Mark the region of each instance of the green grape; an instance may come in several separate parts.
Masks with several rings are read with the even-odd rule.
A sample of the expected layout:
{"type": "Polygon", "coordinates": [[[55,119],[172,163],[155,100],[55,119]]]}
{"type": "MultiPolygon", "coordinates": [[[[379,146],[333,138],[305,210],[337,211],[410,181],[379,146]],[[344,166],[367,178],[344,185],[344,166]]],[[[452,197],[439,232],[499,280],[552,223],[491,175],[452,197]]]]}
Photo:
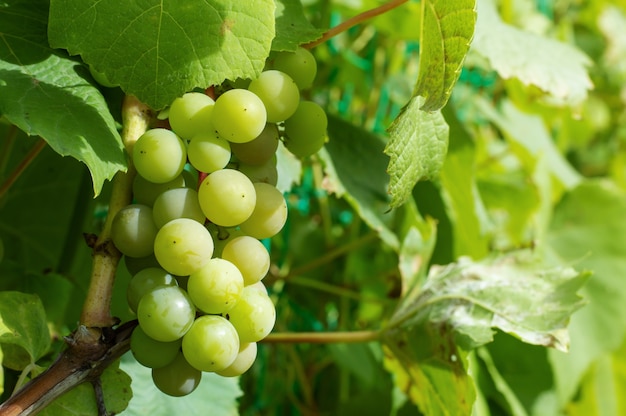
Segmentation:
{"type": "Polygon", "coordinates": [[[243,89],[233,89],[226,92],[217,98],[213,111],[212,120],[215,128],[221,137],[231,142],[244,143],[252,140],[260,134],[266,124],[267,118],[267,112],[260,98],[250,91],[243,89]]]}
{"type": "Polygon", "coordinates": [[[171,128],[176,134],[185,139],[189,140],[194,136],[212,129],[211,123],[213,107],[215,103],[213,99],[203,93],[195,92],[185,93],[182,97],[175,98],[170,107],[168,115],[171,128]]]}
{"type": "Polygon", "coordinates": [[[229,320],[235,328],[239,336],[240,342],[256,342],[261,340],[267,336],[273,328],[276,318],[276,313],[275,308],[270,298],[259,290],[250,286],[246,286],[243,290],[241,296],[235,305],[226,315],[229,320]]]}
{"type": "Polygon", "coordinates": [[[244,279],[238,268],[232,263],[226,260],[218,258],[213,258],[207,264],[190,275],[187,285],[187,289],[190,297],[197,308],[208,314],[217,314],[226,312],[232,308],[236,303],[240,296],[244,286],[244,279]]]}
{"type": "Polygon", "coordinates": [[[245,287],[249,288],[253,290],[257,290],[258,291],[264,295],[269,295],[269,293],[266,286],[264,285],[262,281],[259,281],[257,282],[245,287]]]}
{"type": "Polygon", "coordinates": [[[326,140],[327,118],[323,109],[317,103],[310,101],[302,101],[293,116],[286,120],[284,124],[286,138],[285,143],[286,148],[296,156],[301,158],[309,156],[320,150],[323,146],[326,140]]]}
{"type": "Polygon", "coordinates": [[[138,173],[150,182],[159,183],[165,183],[173,180],[182,173],[186,160],[186,147],[182,140],[173,132],[169,130],[160,128],[157,128],[146,131],[136,142],[133,149],[133,161],[138,173]]]}
{"type": "Polygon", "coordinates": [[[253,183],[260,182],[267,183],[273,186],[277,185],[278,177],[277,164],[275,154],[273,157],[261,165],[250,165],[241,163],[238,167],[238,170],[248,177],[253,183]]]}
{"type": "Polygon", "coordinates": [[[198,200],[198,192],[189,188],[178,188],[163,192],[155,201],[153,207],[153,215],[155,224],[160,228],[168,222],[174,219],[181,218],[187,218],[192,219],[202,224],[204,223],[205,217],[200,207],[198,200]]]}
{"type": "Polygon", "coordinates": [[[180,352],[182,344],[182,338],[172,342],[165,342],[157,341],[146,335],[139,325],[131,333],[130,346],[130,350],[137,361],[143,366],[151,368],[158,368],[166,366],[174,360],[180,352]]]}
{"type": "Polygon", "coordinates": [[[300,89],[306,89],[312,86],[314,80],[317,72],[317,64],[315,58],[310,51],[299,46],[295,52],[287,52],[285,51],[276,53],[273,62],[273,68],[286,73],[293,79],[300,89]]]}
{"type": "Polygon", "coordinates": [[[285,223],[287,218],[287,205],[282,193],[273,186],[265,183],[254,183],[257,199],[256,205],[253,212],[247,220],[240,224],[241,230],[252,237],[259,239],[269,238],[277,234],[281,230],[285,223]]]}
{"type": "Polygon", "coordinates": [[[172,180],[164,183],[157,184],[147,180],[140,175],[135,175],[133,183],[133,196],[136,203],[145,205],[152,206],[157,197],[166,190],[186,187],[187,179],[183,171],[183,174],[179,175],[172,180]]]}
{"type": "Polygon", "coordinates": [[[142,270],[148,268],[152,267],[161,268],[153,253],[148,256],[144,257],[132,257],[124,256],[124,261],[127,271],[133,276],[142,270]]]}
{"type": "Polygon", "coordinates": [[[192,137],[187,150],[189,161],[193,167],[199,171],[209,173],[222,169],[229,163],[231,155],[231,146],[228,141],[218,136],[214,129],[197,135],[192,137]]]}
{"type": "Polygon", "coordinates": [[[252,141],[245,143],[232,143],[231,148],[232,152],[241,163],[252,165],[262,165],[271,159],[275,154],[278,147],[279,137],[277,126],[272,123],[268,123],[260,135],[252,141]]]}
{"type": "Polygon", "coordinates": [[[186,218],[179,218],[171,221],[162,226],[158,232],[154,241],[154,253],[160,265],[166,270],[172,274],[182,276],[189,275],[196,270],[200,268],[209,261],[213,253],[213,240],[208,230],[200,223],[194,220],[186,218]]]}
{"type": "Polygon", "coordinates": [[[145,257],[152,254],[157,228],[154,222],[152,209],[148,206],[139,204],[132,204],[123,208],[117,213],[112,222],[111,229],[111,235],[113,242],[120,252],[129,257],[145,257]]]}
{"type": "Polygon", "coordinates": [[[242,343],[237,356],[231,365],[222,370],[215,372],[224,377],[235,377],[241,375],[250,369],[256,359],[257,353],[257,344],[255,341],[250,343],[242,343]]]}
{"type": "Polygon", "coordinates": [[[250,285],[264,278],[269,270],[270,264],[270,256],[268,251],[260,241],[250,236],[241,236],[230,240],[224,247],[221,256],[225,260],[227,260],[236,266],[242,274],[245,285],[250,285]]]}
{"type": "Polygon", "coordinates": [[[173,286],[177,285],[176,278],[161,268],[155,267],[151,267],[142,270],[132,277],[127,287],[127,301],[130,308],[133,312],[136,312],[140,300],[142,296],[150,292],[160,286],[173,286]]]}
{"type": "Polygon", "coordinates": [[[90,73],[96,82],[101,85],[108,88],[114,88],[120,86],[110,81],[106,74],[103,72],[98,71],[93,68],[93,66],[89,65],[89,69],[90,73]]]}
{"type": "Polygon", "coordinates": [[[186,360],[181,351],[171,363],[163,367],[152,369],[152,378],[155,385],[159,390],[168,395],[176,397],[181,397],[189,394],[195,390],[201,381],[202,372],[192,367],[186,360]]]}
{"type": "Polygon", "coordinates": [[[206,315],[197,318],[191,328],[183,338],[182,345],[182,351],[185,358],[191,366],[199,370],[210,372],[222,370],[232,364],[236,358],[238,353],[240,344],[237,332],[231,323],[226,319],[220,316],[212,315],[206,315]]]}
{"type": "Polygon", "coordinates": [[[255,206],[256,200],[255,188],[252,183],[245,175],[238,171],[231,169],[222,169],[209,174],[202,182],[198,191],[199,203],[207,219],[215,224],[227,227],[238,225],[247,219],[251,214],[255,206]]]}
{"type": "Polygon", "coordinates": [[[296,110],[300,101],[300,95],[298,86],[291,77],[283,72],[276,70],[268,70],[261,73],[258,78],[252,81],[247,89],[252,92],[260,98],[266,108],[267,116],[267,121],[274,123],[283,121],[290,117],[296,110]]]}
{"type": "Polygon", "coordinates": [[[139,324],[144,332],[150,337],[158,341],[165,342],[172,342],[182,337],[190,328],[194,320],[196,312],[191,300],[186,292],[177,286],[160,286],[142,296],[137,308],[137,315],[139,324]]]}

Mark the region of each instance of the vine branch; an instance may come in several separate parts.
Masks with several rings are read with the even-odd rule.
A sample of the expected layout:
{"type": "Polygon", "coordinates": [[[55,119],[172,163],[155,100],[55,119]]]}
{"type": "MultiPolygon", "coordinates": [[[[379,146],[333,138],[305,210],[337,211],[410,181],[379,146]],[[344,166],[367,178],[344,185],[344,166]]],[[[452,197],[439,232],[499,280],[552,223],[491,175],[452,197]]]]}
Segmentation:
{"type": "Polygon", "coordinates": [[[0,200],[20,176],[24,171],[36,157],[43,149],[47,144],[43,139],[39,139],[33,146],[30,151],[26,154],[22,160],[18,165],[8,177],[4,183],[0,187],[0,200]]]}
{"type": "Polygon", "coordinates": [[[329,332],[287,332],[271,333],[260,342],[267,343],[314,343],[318,344],[325,343],[358,343],[363,342],[378,341],[381,335],[381,331],[369,330],[363,331],[351,331],[329,332]]]}
{"type": "Polygon", "coordinates": [[[310,49],[355,26],[367,20],[382,14],[399,6],[407,2],[409,0],[393,0],[376,8],[368,10],[353,17],[326,31],[321,38],[318,39],[303,45],[302,46],[307,49],[310,49]]]}

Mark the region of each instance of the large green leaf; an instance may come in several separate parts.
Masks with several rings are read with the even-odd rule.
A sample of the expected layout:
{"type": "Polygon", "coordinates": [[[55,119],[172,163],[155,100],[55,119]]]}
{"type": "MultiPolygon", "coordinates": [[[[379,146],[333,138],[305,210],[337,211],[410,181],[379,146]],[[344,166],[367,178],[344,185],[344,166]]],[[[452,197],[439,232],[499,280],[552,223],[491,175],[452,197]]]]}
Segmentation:
{"type": "Polygon", "coordinates": [[[220,84],[226,79],[257,77],[263,68],[275,34],[274,1],[270,0],[184,2],[152,0],[144,1],[134,0],[121,2],[117,0],[52,0],[50,7],[49,40],[54,47],[67,49],[73,55],[78,54],[98,71],[103,72],[112,83],[121,85],[125,93],[134,95],[153,108],[159,109],[171,103],[173,99],[194,88],[220,84]]]}
{"type": "Polygon", "coordinates": [[[272,43],[272,50],[283,51],[294,51],[298,45],[312,41],[319,38],[323,34],[324,30],[316,28],[307,20],[304,14],[303,6],[299,0],[277,0],[275,13],[276,19],[276,36],[272,43]]]}
{"type": "Polygon", "coordinates": [[[566,328],[571,314],[583,305],[582,301],[577,292],[587,279],[587,274],[577,272],[569,267],[544,268],[526,250],[475,262],[467,258],[461,258],[458,262],[445,266],[433,266],[423,287],[408,294],[390,320],[388,327],[409,329],[423,325],[449,325],[457,334],[457,340],[463,348],[468,350],[493,341],[493,327],[513,335],[530,344],[549,346],[564,351],[568,349],[569,337],[566,328]]]}
{"type": "Polygon", "coordinates": [[[425,101],[423,97],[415,96],[408,104],[389,129],[390,139],[384,151],[390,158],[388,172],[390,176],[389,191],[391,195],[391,208],[401,206],[411,195],[411,192],[415,184],[422,179],[431,179],[437,176],[443,165],[448,146],[448,140],[449,128],[440,112],[427,112],[420,109],[425,101]]]}
{"type": "Polygon", "coordinates": [[[106,103],[99,90],[90,83],[88,72],[84,66],[60,52],[50,49],[46,35],[48,12],[47,1],[35,1],[18,0],[0,4],[0,114],[29,135],[40,135],[58,153],[64,156],[69,155],[87,164],[92,174],[94,194],[98,195],[104,181],[111,178],[117,171],[125,169],[126,163],[120,138],[106,103]]]}
{"type": "Polygon", "coordinates": [[[12,291],[0,292],[0,341],[4,354],[4,365],[14,369],[21,370],[27,365],[35,362],[45,354],[50,346],[50,339],[45,312],[38,296],[12,291]],[[20,347],[21,351],[11,347],[20,347]],[[28,358],[24,357],[23,352],[27,354],[28,358]]]}
{"type": "Polygon", "coordinates": [[[464,59],[468,51],[473,33],[476,19],[475,6],[475,0],[422,0],[422,24],[420,44],[419,72],[416,90],[416,94],[426,98],[420,109],[426,111],[438,110],[444,107],[450,96],[453,87],[459,77],[464,59]]]}
{"type": "Polygon", "coordinates": [[[472,50],[486,59],[491,67],[504,79],[517,78],[525,85],[532,85],[542,90],[554,101],[565,103],[577,103],[585,99],[588,91],[593,86],[586,69],[592,63],[589,58],[573,46],[518,29],[503,22],[498,13],[493,0],[478,0],[478,17],[472,46],[472,50]]]}
{"type": "Polygon", "coordinates": [[[607,353],[619,348],[626,334],[626,249],[626,198],[621,190],[609,182],[601,181],[588,181],[581,184],[565,196],[555,210],[553,220],[547,236],[546,255],[556,262],[574,262],[579,267],[592,270],[593,274],[583,292],[589,304],[573,316],[570,324],[571,348],[568,354],[551,351],[550,357],[555,375],[555,383],[561,403],[567,403],[576,392],[582,378],[592,363],[607,353]]]}

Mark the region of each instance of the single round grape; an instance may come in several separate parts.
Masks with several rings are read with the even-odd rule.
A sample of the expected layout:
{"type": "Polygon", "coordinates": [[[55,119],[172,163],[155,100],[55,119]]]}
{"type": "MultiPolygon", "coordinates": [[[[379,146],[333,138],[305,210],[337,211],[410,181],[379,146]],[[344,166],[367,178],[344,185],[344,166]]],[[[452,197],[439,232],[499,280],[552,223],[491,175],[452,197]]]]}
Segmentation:
{"type": "Polygon", "coordinates": [[[231,323],[226,319],[220,316],[212,315],[205,315],[196,319],[191,328],[183,338],[182,349],[184,356],[191,366],[199,370],[209,372],[222,370],[232,364],[236,358],[238,353],[240,344],[237,332],[231,323]]]}
{"type": "Polygon", "coordinates": [[[238,268],[232,263],[226,260],[218,258],[213,258],[207,264],[190,275],[187,284],[187,289],[190,297],[197,308],[208,314],[217,314],[226,312],[232,308],[236,303],[240,296],[244,286],[244,279],[238,268]]]}
{"type": "Polygon", "coordinates": [[[166,270],[172,274],[182,276],[189,275],[196,270],[200,268],[209,261],[213,253],[213,240],[208,230],[200,223],[194,220],[186,218],[179,218],[171,221],[162,226],[158,232],[154,241],[154,253],[160,265],[166,270]]]}
{"type": "Polygon", "coordinates": [[[205,94],[197,92],[191,92],[185,94],[181,97],[176,98],[170,106],[168,115],[171,128],[176,134],[185,139],[189,140],[195,135],[203,133],[212,129],[211,123],[214,100],[205,94]]]}
{"type": "Polygon", "coordinates": [[[152,210],[149,206],[138,204],[132,204],[123,208],[117,213],[112,222],[111,229],[111,236],[114,244],[120,252],[129,257],[146,257],[153,253],[153,246],[157,232],[157,228],[153,220],[153,215],[152,210]]]}
{"type": "Polygon", "coordinates": [[[265,183],[255,183],[254,186],[257,197],[257,202],[253,212],[247,220],[240,224],[241,230],[253,237],[259,239],[269,238],[277,234],[281,230],[285,223],[287,218],[287,207],[286,202],[281,192],[273,186],[265,183]]]}
{"type": "Polygon", "coordinates": [[[136,312],[140,299],[146,294],[160,286],[173,286],[177,285],[176,278],[161,268],[157,267],[151,267],[142,270],[132,277],[127,287],[127,301],[130,308],[133,312],[136,312]]]}
{"type": "Polygon", "coordinates": [[[130,350],[137,361],[143,366],[151,368],[158,368],[166,366],[174,360],[181,350],[182,342],[182,338],[172,342],[165,342],[157,341],[145,334],[141,327],[137,326],[131,335],[130,344],[130,350]]]}
{"type": "Polygon", "coordinates": [[[321,149],[326,141],[327,133],[327,116],[323,109],[317,104],[311,101],[302,101],[294,114],[284,122],[285,132],[285,145],[288,150],[296,156],[301,158],[309,156],[315,153],[321,149]]]}
{"type": "Polygon", "coordinates": [[[247,89],[259,97],[265,106],[267,114],[267,121],[274,123],[283,121],[290,117],[296,110],[300,101],[300,95],[298,86],[291,77],[283,72],[276,70],[268,70],[261,73],[258,78],[253,80],[247,89]]]}
{"type": "Polygon", "coordinates": [[[231,148],[232,152],[241,163],[252,165],[261,165],[270,160],[275,154],[278,147],[279,139],[278,130],[276,124],[268,123],[260,135],[252,141],[245,143],[232,143],[231,148]]]}
{"type": "Polygon", "coordinates": [[[139,324],[144,332],[150,337],[158,341],[165,342],[172,342],[182,337],[190,328],[194,320],[196,312],[191,300],[186,292],[177,286],[160,286],[142,296],[137,309],[137,315],[139,324]]]}
{"type": "Polygon", "coordinates": [[[266,124],[267,118],[267,113],[264,105],[260,98],[250,91],[243,89],[232,89],[219,96],[215,103],[212,117],[213,125],[221,137],[231,142],[244,143],[252,140],[260,134],[266,124]]]}
{"type": "Polygon", "coordinates": [[[169,130],[161,128],[157,128],[146,131],[136,142],[133,149],[133,161],[138,173],[150,182],[159,183],[165,183],[173,180],[182,173],[186,160],[186,148],[184,143],[176,134],[169,130]]]}
{"type": "Polygon", "coordinates": [[[189,188],[178,188],[163,192],[155,201],[153,207],[153,215],[155,224],[160,228],[168,222],[174,219],[181,218],[189,218],[203,224],[205,220],[205,216],[200,207],[198,200],[198,195],[197,191],[189,188]]]}
{"type": "Polygon", "coordinates": [[[223,168],[229,163],[231,155],[231,146],[228,141],[218,136],[215,130],[211,130],[204,133],[199,134],[193,137],[190,142],[187,150],[189,161],[193,167],[202,172],[210,173],[223,168]]]}
{"type": "Polygon", "coordinates": [[[202,372],[189,365],[181,351],[171,363],[163,367],[152,369],[152,378],[155,385],[159,390],[168,395],[176,397],[181,397],[189,394],[195,390],[201,381],[202,372]]]}
{"type": "Polygon", "coordinates": [[[268,251],[260,241],[250,236],[240,236],[229,241],[224,247],[222,251],[221,258],[234,264],[239,270],[243,277],[245,285],[251,285],[264,278],[269,270],[270,264],[270,256],[268,251]]]}
{"type": "Polygon", "coordinates": [[[224,369],[216,372],[218,374],[224,377],[235,377],[241,375],[250,369],[256,359],[257,353],[257,343],[253,342],[249,343],[242,343],[237,356],[232,364],[224,369]]]}
{"type": "Polygon", "coordinates": [[[275,308],[270,298],[257,289],[247,285],[243,290],[240,298],[232,309],[226,315],[230,322],[235,328],[239,336],[240,342],[256,342],[261,340],[267,336],[273,328],[276,318],[276,313],[275,308]]]}
{"type": "Polygon", "coordinates": [[[277,185],[278,178],[278,174],[276,157],[275,154],[272,158],[261,165],[250,165],[241,163],[238,167],[238,170],[246,175],[253,183],[260,182],[267,183],[273,186],[277,185]]]}
{"type": "Polygon", "coordinates": [[[314,80],[317,72],[317,66],[316,59],[310,51],[299,46],[295,52],[289,52],[285,51],[276,53],[273,62],[273,68],[286,73],[293,79],[300,89],[306,89],[312,86],[314,80]]]}
{"type": "Polygon", "coordinates": [[[141,270],[152,267],[161,268],[153,253],[148,256],[144,257],[134,257],[124,256],[124,261],[127,271],[133,276],[137,274],[141,270]]]}
{"type": "Polygon", "coordinates": [[[140,175],[135,175],[133,183],[133,196],[136,203],[151,206],[159,195],[165,191],[171,189],[182,188],[186,186],[187,182],[183,170],[183,174],[179,175],[172,180],[164,183],[157,184],[147,180],[140,175]]]}
{"type": "Polygon", "coordinates": [[[218,225],[228,227],[238,225],[247,219],[251,214],[255,206],[256,200],[255,188],[252,183],[245,175],[238,171],[231,169],[222,169],[209,174],[203,181],[200,186],[198,193],[199,201],[201,208],[208,220],[218,225]]]}

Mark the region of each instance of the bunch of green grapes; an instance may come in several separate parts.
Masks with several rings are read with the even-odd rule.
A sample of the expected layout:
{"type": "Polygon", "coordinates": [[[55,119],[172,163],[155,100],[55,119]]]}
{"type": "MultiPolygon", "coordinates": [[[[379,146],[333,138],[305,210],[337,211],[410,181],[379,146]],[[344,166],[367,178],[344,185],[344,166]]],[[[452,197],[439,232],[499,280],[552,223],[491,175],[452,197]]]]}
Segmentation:
{"type": "Polygon", "coordinates": [[[271,266],[269,252],[261,241],[279,233],[287,220],[287,204],[282,194],[276,187],[276,152],[280,139],[295,156],[306,157],[318,151],[326,140],[327,116],[318,104],[300,99],[300,90],[311,86],[316,70],[315,59],[306,49],[274,54],[266,69],[245,88],[226,89],[215,100],[203,93],[190,92],[175,100],[166,111],[170,128],[153,128],[141,136],[134,145],[132,157],[137,173],[133,186],[134,203],[119,211],[112,223],[112,240],[125,257],[126,266],[133,275],[127,290],[128,305],[140,323],[131,336],[131,351],[139,363],[151,368],[155,385],[166,394],[179,397],[191,393],[199,383],[203,372],[214,372],[226,377],[238,376],[249,369],[256,358],[257,344],[271,332],[276,318],[275,307],[262,281],[271,266]]]}

